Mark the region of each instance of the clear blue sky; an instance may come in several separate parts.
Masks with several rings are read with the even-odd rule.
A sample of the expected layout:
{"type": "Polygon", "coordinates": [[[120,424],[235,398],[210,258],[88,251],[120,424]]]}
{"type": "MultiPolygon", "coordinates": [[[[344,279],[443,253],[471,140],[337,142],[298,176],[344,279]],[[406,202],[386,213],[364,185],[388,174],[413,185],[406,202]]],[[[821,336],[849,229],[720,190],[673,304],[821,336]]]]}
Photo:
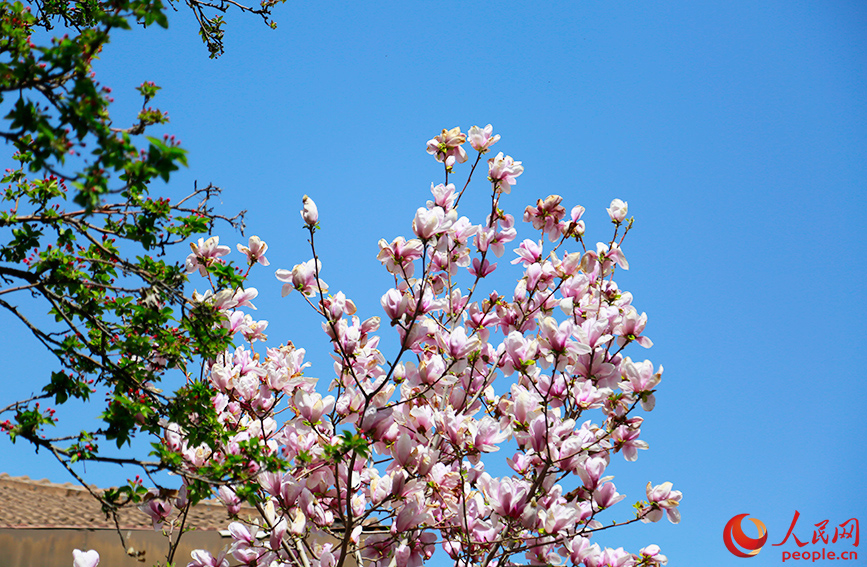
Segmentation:
{"type": "MultiPolygon", "coordinates": [[[[681,525],[662,523],[615,530],[601,542],[635,551],[650,543],[660,544],[673,566],[743,564],[722,546],[723,525],[735,514],[748,513],[766,523],[770,542],[749,565],[780,565],[782,550],[798,550],[791,540],[779,548],[796,509],[802,514],[794,534],[807,540],[823,519],[832,527],[854,516],[867,522],[865,387],[867,120],[867,5],[860,2],[705,2],[658,2],[441,2],[289,3],[275,10],[278,29],[272,32],[253,19],[229,13],[226,56],[209,61],[188,13],[171,14],[170,29],[119,33],[96,69],[117,98],[116,119],[133,115],[140,100],[132,87],[150,79],[164,88],[155,102],[172,117],[165,131],[177,135],[190,151],[190,167],[176,176],[166,191],[177,196],[197,182],[224,186],[224,213],[248,208],[248,232],[268,241],[270,265],[253,279],[260,291],[258,316],[268,320],[272,345],[288,339],[308,349],[312,375],[331,378],[327,342],[297,294],[282,300],[272,272],[309,259],[298,213],[303,193],[315,198],[321,214],[320,248],[328,284],[355,299],[362,316],[376,315],[389,278],[375,258],[378,239],[409,234],[412,216],[442,172],[423,148],[443,128],[491,124],[503,138],[495,148],[523,161],[526,171],[504,206],[516,215],[536,199],[558,192],[569,205],[584,204],[591,241],[608,235],[606,207],[615,196],[627,201],[637,223],[624,248],[631,270],[617,279],[650,318],[646,333],[656,345],[643,355],[666,368],[653,410],[641,433],[651,446],[634,464],[614,458],[617,487],[628,498],[607,519],[628,519],[629,503],[644,497],[644,483],[670,480],[684,493],[681,525]]],[[[39,348],[21,336],[1,347],[9,396],[39,381],[45,372],[20,352],[39,348]]],[[[50,458],[0,440],[0,470],[60,481],[68,480],[50,458]]],[[[128,475],[112,469],[92,476],[97,484],[115,484],[128,475]]],[[[476,184],[480,198],[467,204],[477,223],[485,184],[476,184]]],[[[222,241],[233,246],[241,237],[223,229],[222,241]]],[[[860,544],[860,563],[867,564],[867,543],[860,544]]]]}

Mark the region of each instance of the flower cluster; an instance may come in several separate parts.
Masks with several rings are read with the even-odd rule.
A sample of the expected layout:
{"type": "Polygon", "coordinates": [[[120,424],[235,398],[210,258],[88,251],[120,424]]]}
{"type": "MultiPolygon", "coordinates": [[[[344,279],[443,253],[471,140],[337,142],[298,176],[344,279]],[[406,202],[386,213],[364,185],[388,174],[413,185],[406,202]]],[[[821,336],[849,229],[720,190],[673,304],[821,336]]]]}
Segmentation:
{"type": "MultiPolygon", "coordinates": [[[[481,281],[491,275],[517,233],[514,218],[500,209],[500,200],[523,171],[522,163],[500,153],[487,162],[493,212],[479,225],[459,213],[455,185],[447,183],[431,186],[432,199],[416,211],[410,227],[414,236],[380,240],[378,258],[395,282],[381,297],[382,313],[361,319],[352,300],[340,292],[330,296],[313,240],[320,220],[317,206],[305,195],[301,214],[311,242],[312,258],[290,270],[276,270],[285,295],[299,290],[319,315],[334,361],[334,376],[326,383],[306,375],[305,350],[290,343],[256,352],[253,345],[266,325],[240,310],[252,306],[255,290],[216,290],[200,297],[225,314],[225,328],[247,342],[209,362],[207,377],[218,424],[227,432],[220,442],[193,446],[179,427],[169,424],[163,442],[182,458],[181,472],[195,478],[213,464],[242,463],[244,482],[223,481],[218,496],[234,514],[244,499],[257,503],[262,517],[253,522],[235,521],[229,527],[233,542],[216,557],[203,549],[194,553],[189,567],[223,567],[231,561],[250,566],[341,567],[347,560],[374,567],[418,567],[439,547],[458,565],[506,565],[517,555],[534,564],[645,566],[668,562],[654,544],[634,553],[593,544],[592,533],[612,527],[607,510],[625,498],[606,473],[616,454],[631,462],[649,445],[640,438],[644,419],[636,413],[653,411],[663,369],[624,351],[653,344],[644,334],[647,318],[613,279],[616,268],[629,269],[621,244],[632,225],[624,202],[614,199],[608,212],[615,228],[612,238],[588,248],[583,207],[564,208],[562,196],[552,195],[525,208],[523,220],[539,234],[512,245],[520,275],[510,293],[483,292],[481,281]],[[491,467],[493,453],[501,452],[509,473],[491,467]],[[398,342],[390,359],[380,347],[383,338],[398,342]],[[260,459],[246,458],[257,447],[260,459]]],[[[449,172],[468,159],[462,145],[468,140],[481,157],[499,138],[490,127],[470,129],[468,137],[455,127],[428,141],[428,150],[449,172]]],[[[636,504],[636,516],[616,523],[654,522],[665,516],[678,523],[680,494],[667,483],[647,486],[647,500],[636,504]]],[[[229,251],[214,238],[193,246],[187,269],[203,269],[229,251]]],[[[239,248],[250,264],[264,264],[265,243],[255,237],[239,248]]],[[[172,509],[169,500],[151,501],[143,507],[157,527],[172,509]]]]}

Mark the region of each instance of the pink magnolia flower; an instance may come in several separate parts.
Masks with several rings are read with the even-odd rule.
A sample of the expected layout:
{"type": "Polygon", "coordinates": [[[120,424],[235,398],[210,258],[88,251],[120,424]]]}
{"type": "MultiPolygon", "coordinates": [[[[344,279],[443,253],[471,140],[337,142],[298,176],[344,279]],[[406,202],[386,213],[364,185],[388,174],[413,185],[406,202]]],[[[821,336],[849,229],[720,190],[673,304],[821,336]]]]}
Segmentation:
{"type": "Polygon", "coordinates": [[[261,548],[245,547],[235,547],[231,552],[233,557],[243,565],[251,566],[270,565],[269,556],[273,556],[273,553],[270,554],[261,548]]]}
{"type": "Polygon", "coordinates": [[[570,218],[571,222],[562,224],[564,231],[564,236],[575,236],[582,237],[585,231],[585,222],[580,219],[585,211],[584,206],[574,206],[570,213],[570,218]]]}
{"type": "Polygon", "coordinates": [[[538,198],[536,206],[527,206],[524,213],[524,222],[531,222],[534,228],[542,231],[547,234],[551,242],[556,242],[561,235],[563,231],[560,226],[560,222],[564,217],[566,212],[564,207],[561,207],[562,197],[558,195],[550,195],[544,201],[538,198]]]}
{"type": "Polygon", "coordinates": [[[504,375],[509,376],[516,370],[526,369],[535,359],[538,352],[538,342],[534,339],[526,339],[522,333],[516,330],[510,332],[502,344],[498,349],[498,354],[504,351],[506,356],[502,358],[502,364],[504,375]]]}
{"type": "Polygon", "coordinates": [[[640,416],[629,420],[628,424],[618,426],[611,434],[611,438],[614,443],[615,449],[622,451],[626,460],[631,462],[637,460],[637,449],[647,450],[648,445],[645,441],[638,439],[640,432],[640,425],[643,420],[640,416]]]}
{"type": "Polygon", "coordinates": [[[615,333],[618,335],[617,340],[618,346],[623,346],[629,342],[634,341],[645,348],[650,348],[654,343],[648,338],[641,335],[647,323],[647,316],[645,312],[639,316],[636,308],[630,307],[624,314],[620,323],[615,329],[615,333]]]}
{"type": "Polygon", "coordinates": [[[300,211],[302,218],[307,226],[314,227],[318,221],[318,210],[314,201],[305,194],[302,199],[303,205],[302,211],[300,211]]]}
{"type": "Polygon", "coordinates": [[[264,266],[270,265],[270,263],[264,255],[269,246],[256,235],[249,237],[248,246],[237,244],[238,251],[245,254],[248,259],[248,264],[251,266],[258,263],[264,266]]]}
{"type": "Polygon", "coordinates": [[[248,315],[244,315],[243,322],[238,329],[246,341],[251,343],[258,340],[263,342],[267,340],[267,336],[264,332],[268,325],[268,321],[264,320],[254,320],[248,315]]]}
{"type": "Polygon", "coordinates": [[[493,135],[493,128],[491,124],[489,124],[483,129],[473,125],[468,132],[467,138],[472,148],[483,154],[489,151],[490,147],[500,139],[500,134],[493,135]]]}
{"type": "MultiPolygon", "coordinates": [[[[268,520],[272,525],[269,537],[269,543],[272,550],[279,551],[283,542],[284,537],[288,529],[288,525],[286,517],[282,517],[277,521],[276,517],[268,520]]],[[[269,505],[273,508],[273,501],[269,501],[269,505]]]]}
{"type": "MultiPolygon", "coordinates": [[[[195,467],[200,467],[204,465],[212,454],[211,449],[204,443],[193,448],[191,447],[185,448],[182,453],[187,461],[195,467]]],[[[161,504],[153,504],[160,502],[155,499],[148,503],[154,511],[153,515],[147,510],[143,510],[153,516],[155,523],[157,519],[156,515],[162,512],[161,507],[154,509],[155,506],[161,506],[161,504]]],[[[167,508],[163,517],[167,516],[171,511],[171,505],[164,503],[167,508]]]]}
{"type": "Polygon", "coordinates": [[[525,239],[514,251],[519,257],[511,261],[512,264],[516,264],[520,263],[526,266],[539,262],[541,260],[543,249],[541,241],[535,242],[529,239],[525,239]]]}
{"type": "Polygon", "coordinates": [[[414,270],[414,260],[421,258],[423,251],[423,246],[421,241],[417,239],[412,239],[407,241],[402,237],[397,237],[389,244],[384,238],[379,241],[380,251],[377,256],[377,259],[386,266],[387,271],[393,275],[400,276],[412,277],[414,270]]]}
{"type": "MultiPolygon", "coordinates": [[[[306,529],[306,517],[303,511],[299,508],[294,508],[290,516],[292,522],[287,525],[289,532],[295,535],[300,535],[304,533],[306,529]]],[[[285,518],[280,522],[286,522],[285,518]]]]}
{"type": "Polygon", "coordinates": [[[247,546],[254,543],[255,539],[247,527],[243,524],[237,521],[229,524],[228,530],[236,544],[242,546],[247,546]]]}
{"type": "Polygon", "coordinates": [[[505,156],[501,151],[497,156],[488,160],[489,170],[489,179],[494,184],[495,190],[499,193],[510,193],[511,186],[516,184],[516,178],[522,174],[524,169],[520,161],[514,161],[511,156],[505,156]]]}
{"type": "Polygon", "coordinates": [[[495,512],[503,517],[516,519],[521,517],[525,510],[528,498],[529,488],[524,481],[507,477],[499,479],[494,479],[485,473],[479,480],[479,485],[488,497],[495,512]]]}
{"type": "Polygon", "coordinates": [[[393,447],[393,453],[395,462],[407,469],[412,469],[418,464],[421,454],[421,449],[423,449],[414,438],[407,433],[403,433],[398,438],[393,447]]]}
{"type": "Polygon", "coordinates": [[[443,376],[446,367],[444,359],[438,355],[432,355],[420,361],[417,369],[418,381],[423,384],[432,385],[437,383],[443,376]]]}
{"type": "Polygon", "coordinates": [[[525,553],[525,557],[530,565],[556,565],[562,562],[562,559],[557,552],[557,545],[551,541],[551,536],[544,536],[529,542],[528,548],[525,553]]]}
{"type": "Polygon", "coordinates": [[[516,425],[525,428],[538,416],[541,411],[540,407],[542,402],[540,395],[533,389],[532,391],[525,387],[519,384],[513,384],[511,388],[511,396],[514,401],[511,404],[508,414],[516,425]]]}
{"type": "Polygon", "coordinates": [[[466,142],[466,135],[461,132],[459,126],[449,130],[443,129],[441,134],[435,137],[427,142],[427,153],[435,156],[438,162],[445,162],[448,157],[454,157],[458,163],[463,163],[467,161],[468,157],[461,145],[466,142]]]}
{"type": "Polygon", "coordinates": [[[328,290],[328,286],[323,280],[319,279],[317,287],[316,270],[321,270],[321,261],[312,259],[307,262],[301,264],[295,265],[291,271],[282,269],[277,270],[276,275],[277,279],[286,283],[282,286],[282,295],[285,297],[294,289],[299,291],[306,296],[312,296],[319,293],[320,287],[323,293],[328,290]]]}
{"type": "Polygon", "coordinates": [[[590,490],[594,490],[603,482],[614,477],[602,477],[608,464],[606,456],[595,456],[585,460],[582,466],[577,469],[578,474],[582,480],[584,486],[590,490]]]}
{"type": "Polygon", "coordinates": [[[412,225],[414,233],[423,241],[429,240],[435,236],[441,234],[449,229],[455,220],[454,211],[447,214],[443,208],[439,207],[432,209],[422,207],[417,209],[412,225]]]}
{"type": "Polygon", "coordinates": [[[618,493],[613,482],[607,482],[600,487],[593,495],[593,499],[599,508],[600,509],[605,509],[623,500],[626,496],[618,493]]]}
{"type": "Polygon", "coordinates": [[[555,534],[566,528],[574,524],[574,520],[580,516],[579,510],[573,505],[566,505],[554,504],[546,509],[539,509],[538,516],[540,526],[544,531],[545,534],[555,534]]]}
{"type": "Polygon", "coordinates": [[[381,304],[384,310],[391,321],[395,322],[400,320],[411,312],[411,296],[406,293],[401,293],[399,290],[392,288],[385,293],[381,299],[381,304]]]}
{"type": "Polygon", "coordinates": [[[239,289],[233,294],[232,299],[234,304],[233,307],[249,307],[255,310],[256,308],[250,301],[258,296],[258,289],[251,287],[244,289],[239,289]]]}
{"type": "Polygon", "coordinates": [[[407,418],[407,426],[416,431],[423,433],[427,432],[433,429],[434,425],[434,411],[430,406],[424,405],[426,406],[418,406],[411,409],[407,418]]]}
{"type": "Polygon", "coordinates": [[[402,533],[431,521],[432,517],[426,509],[415,500],[406,503],[402,508],[393,522],[391,529],[393,533],[402,533]]]}
{"type": "Polygon", "coordinates": [[[200,294],[196,291],[193,292],[192,298],[193,302],[201,304],[209,304],[219,311],[224,312],[237,306],[237,303],[234,299],[236,291],[229,289],[220,290],[216,293],[209,289],[204,294],[200,294]]]}
{"type": "Polygon", "coordinates": [[[589,345],[571,340],[571,336],[575,330],[574,324],[568,320],[564,321],[558,325],[557,321],[552,317],[545,317],[540,324],[541,343],[549,349],[555,354],[559,355],[570,354],[574,356],[591,353],[593,349],[589,345]]]}
{"type": "Polygon", "coordinates": [[[456,197],[455,191],[456,189],[454,184],[450,183],[446,185],[442,184],[435,185],[432,183],[430,188],[435,200],[427,202],[427,207],[432,210],[436,205],[447,211],[451,210],[454,206],[454,202],[456,197]]]}
{"type": "Polygon", "coordinates": [[[610,363],[604,362],[604,358],[600,356],[589,356],[583,355],[578,357],[576,364],[573,371],[577,375],[593,382],[600,388],[611,388],[615,386],[620,377],[615,366],[610,363]]]}
{"type": "Polygon", "coordinates": [[[193,561],[187,564],[187,567],[229,567],[229,559],[226,557],[228,550],[224,550],[215,558],[209,551],[200,549],[191,552],[191,557],[193,561]]]}
{"type": "Polygon", "coordinates": [[[581,271],[587,275],[591,281],[596,279],[600,268],[598,254],[592,250],[587,250],[581,258],[580,267],[581,271]]]}
{"type": "Polygon", "coordinates": [[[479,252],[485,252],[490,248],[498,258],[503,256],[505,249],[504,244],[513,241],[517,235],[517,231],[514,227],[514,216],[507,214],[499,219],[496,223],[499,227],[490,225],[490,214],[488,218],[488,228],[478,231],[474,240],[476,246],[479,252]]]}
{"type": "Polygon", "coordinates": [[[332,554],[333,544],[327,542],[323,547],[318,560],[314,560],[312,563],[312,567],[334,567],[337,563],[338,558],[334,554],[339,555],[339,550],[332,554]]]}
{"type": "Polygon", "coordinates": [[[420,536],[404,543],[400,544],[395,552],[396,560],[396,567],[421,567],[425,561],[431,558],[435,550],[435,544],[438,538],[435,534],[428,532],[422,532],[420,536]]]}
{"type": "Polygon", "coordinates": [[[96,567],[100,560],[99,553],[95,550],[82,551],[78,549],[73,549],[73,556],[74,560],[73,567],[96,567]]]}
{"type": "Polygon", "coordinates": [[[478,337],[468,338],[465,327],[457,327],[447,334],[443,333],[437,335],[437,341],[442,349],[454,359],[460,359],[465,357],[479,348],[480,342],[478,337]]]}
{"type": "MultiPolygon", "coordinates": [[[[469,250],[465,248],[466,243],[481,230],[481,227],[472,224],[467,217],[460,217],[449,226],[448,234],[451,244],[458,244],[462,246],[455,248],[455,253],[460,254],[468,254],[469,250]]],[[[468,260],[460,264],[464,266],[469,264],[468,260]]]]}
{"type": "Polygon", "coordinates": [[[345,296],[344,292],[339,292],[333,296],[326,297],[323,302],[325,308],[330,315],[332,320],[337,320],[341,318],[345,315],[350,316],[356,313],[357,309],[353,301],[345,296]]]}
{"type": "Polygon", "coordinates": [[[176,497],[173,502],[176,508],[181,509],[187,506],[188,502],[188,491],[187,480],[183,478],[183,484],[179,490],[176,497]]]}
{"type": "Polygon", "coordinates": [[[198,269],[201,276],[207,277],[207,268],[209,267],[221,257],[229,254],[230,250],[228,246],[219,245],[219,236],[213,236],[206,240],[199,238],[197,243],[189,243],[192,251],[186,259],[185,264],[187,273],[191,273],[198,269]]]}
{"type": "Polygon", "coordinates": [[[482,261],[478,258],[473,258],[472,265],[468,269],[471,275],[483,278],[490,274],[496,270],[497,264],[495,263],[492,264],[486,259],[482,261]]]}
{"type": "Polygon", "coordinates": [[[612,222],[619,224],[625,219],[628,209],[628,203],[618,199],[614,199],[611,203],[609,208],[606,209],[612,222]]]}
{"type": "Polygon", "coordinates": [[[154,530],[161,529],[163,525],[163,521],[171,514],[173,508],[169,502],[158,498],[151,498],[151,499],[143,503],[138,508],[152,518],[154,530]]]}
{"type": "Polygon", "coordinates": [[[374,505],[378,505],[386,498],[392,494],[392,476],[388,475],[382,476],[372,472],[372,477],[370,483],[370,497],[371,501],[374,505]]]}
{"type": "Polygon", "coordinates": [[[218,497],[226,506],[229,513],[233,515],[237,514],[240,509],[242,501],[235,493],[231,487],[223,485],[218,490],[218,497]]]}
{"type": "Polygon", "coordinates": [[[605,263],[603,270],[606,275],[611,272],[611,263],[617,264],[625,270],[629,270],[629,265],[618,244],[616,243],[611,244],[610,248],[602,242],[597,243],[597,255],[605,258],[605,263]]]}
{"type": "Polygon", "coordinates": [[[361,322],[361,333],[370,333],[375,332],[379,329],[380,325],[380,317],[376,316],[373,316],[361,322]]]}
{"type": "Polygon", "coordinates": [[[639,550],[639,558],[644,561],[643,565],[654,566],[666,565],[669,559],[664,555],[662,555],[658,545],[653,544],[639,550]]]}
{"type": "Polygon", "coordinates": [[[610,322],[606,320],[592,319],[588,319],[575,329],[575,335],[582,343],[586,344],[592,348],[597,348],[604,345],[612,339],[613,335],[609,334],[610,322]]]}
{"type": "Polygon", "coordinates": [[[323,414],[330,412],[334,407],[335,403],[335,399],[332,395],[324,398],[319,394],[315,392],[311,394],[301,390],[295,393],[294,402],[299,414],[307,421],[312,424],[318,424],[323,414]]]}
{"type": "Polygon", "coordinates": [[[626,393],[633,393],[640,398],[642,408],[646,411],[651,411],[655,406],[655,398],[653,391],[660,381],[663,370],[662,366],[659,367],[659,371],[654,373],[653,365],[651,361],[647,360],[639,363],[635,363],[627,356],[621,364],[621,371],[625,380],[621,384],[621,389],[626,393]]]}
{"type": "Polygon", "coordinates": [[[165,443],[171,450],[176,451],[181,450],[182,444],[182,432],[179,425],[175,423],[170,423],[165,431],[165,443]]]}
{"type": "Polygon", "coordinates": [[[598,544],[591,544],[588,538],[581,536],[577,536],[566,540],[564,547],[569,557],[573,564],[578,565],[583,562],[586,558],[600,554],[600,549],[598,544]]]}
{"type": "Polygon", "coordinates": [[[592,381],[585,381],[577,380],[571,390],[573,403],[580,409],[594,409],[603,406],[611,392],[610,390],[603,388],[597,388],[592,381]]]}
{"type": "Polygon", "coordinates": [[[652,509],[644,518],[643,521],[648,522],[655,522],[661,519],[664,511],[668,518],[673,523],[679,523],[680,519],[680,513],[677,508],[682,498],[682,492],[671,490],[673,486],[671,482],[665,482],[661,485],[653,486],[649,481],[646,488],[647,497],[652,509]]]}
{"type": "Polygon", "coordinates": [[[470,422],[469,432],[472,434],[475,431],[473,442],[474,449],[481,452],[494,452],[499,451],[499,444],[510,436],[510,432],[508,427],[502,430],[499,426],[498,422],[489,416],[485,416],[476,423],[470,422]]]}
{"type": "Polygon", "coordinates": [[[589,556],[584,564],[588,567],[628,567],[634,564],[633,556],[621,547],[616,549],[606,548],[597,556],[589,556]]]}

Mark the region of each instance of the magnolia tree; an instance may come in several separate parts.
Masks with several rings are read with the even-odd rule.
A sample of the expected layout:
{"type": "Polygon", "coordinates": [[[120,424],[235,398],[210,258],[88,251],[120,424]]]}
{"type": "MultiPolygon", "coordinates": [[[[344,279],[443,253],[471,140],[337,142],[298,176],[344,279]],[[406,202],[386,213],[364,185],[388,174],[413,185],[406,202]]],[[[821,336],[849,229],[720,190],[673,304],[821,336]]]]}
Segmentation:
{"type": "MultiPolygon", "coordinates": [[[[168,423],[159,454],[184,480],[177,494],[153,493],[141,507],[170,536],[182,532],[192,493],[203,494],[213,486],[233,517],[245,501],[257,507],[260,518],[229,522],[232,542],[219,552],[196,550],[188,567],[256,566],[341,567],[349,563],[382,567],[417,567],[432,557],[437,546],[458,566],[575,564],[589,567],[663,565],[668,561],[655,544],[636,551],[599,547],[593,533],[633,522],[679,521],[680,493],[668,482],[647,484],[646,499],[636,503],[632,517],[605,511],[624,499],[605,470],[618,453],[629,462],[648,444],[640,439],[643,412],[652,411],[663,368],[631,356],[653,344],[643,333],[647,318],[612,278],[617,268],[629,269],[621,246],[633,223],[625,202],[615,199],[607,211],[614,229],[608,241],[587,247],[582,206],[566,209],[555,194],[526,207],[522,217],[539,235],[516,244],[510,263],[521,269],[514,290],[507,296],[483,288],[517,234],[514,217],[502,211],[501,203],[523,171],[522,163],[500,153],[486,161],[491,211],[479,225],[459,213],[459,205],[483,156],[499,139],[490,125],[463,133],[455,127],[429,141],[427,151],[445,166],[445,182],[431,187],[432,198],[414,214],[411,236],[380,240],[378,258],[395,282],[381,297],[381,314],[362,318],[344,292],[330,292],[315,244],[320,219],[314,201],[305,196],[301,214],[312,252],[309,260],[276,273],[284,295],[300,295],[318,314],[334,360],[334,376],[321,381],[306,374],[305,349],[290,343],[264,348],[266,321],[255,320],[247,311],[258,293],[253,288],[211,289],[194,300],[223,317],[221,324],[241,345],[206,362],[206,383],[214,413],[198,418],[213,433],[207,441],[191,441],[187,427],[168,423]],[[452,182],[459,164],[467,162],[466,141],[477,154],[460,188],[452,182]],[[388,358],[379,332],[397,341],[388,358]]],[[[207,278],[232,250],[215,237],[193,244],[185,269],[207,278]]],[[[249,266],[268,265],[266,244],[254,236],[238,248],[249,266]]],[[[95,566],[99,556],[76,550],[76,566],[95,566]]]]}

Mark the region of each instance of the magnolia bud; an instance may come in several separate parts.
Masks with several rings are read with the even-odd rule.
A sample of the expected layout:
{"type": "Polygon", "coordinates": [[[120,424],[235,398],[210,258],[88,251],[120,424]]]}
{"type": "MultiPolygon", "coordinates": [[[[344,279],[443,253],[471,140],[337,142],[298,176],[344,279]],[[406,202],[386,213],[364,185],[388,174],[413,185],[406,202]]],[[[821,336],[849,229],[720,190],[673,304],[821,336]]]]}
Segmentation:
{"type": "Polygon", "coordinates": [[[300,212],[305,224],[312,227],[316,225],[318,221],[318,210],[314,201],[305,194],[303,197],[303,208],[300,212]]]}
{"type": "Polygon", "coordinates": [[[618,199],[614,199],[607,211],[612,221],[612,222],[620,224],[625,218],[628,210],[628,203],[618,199]]]}

